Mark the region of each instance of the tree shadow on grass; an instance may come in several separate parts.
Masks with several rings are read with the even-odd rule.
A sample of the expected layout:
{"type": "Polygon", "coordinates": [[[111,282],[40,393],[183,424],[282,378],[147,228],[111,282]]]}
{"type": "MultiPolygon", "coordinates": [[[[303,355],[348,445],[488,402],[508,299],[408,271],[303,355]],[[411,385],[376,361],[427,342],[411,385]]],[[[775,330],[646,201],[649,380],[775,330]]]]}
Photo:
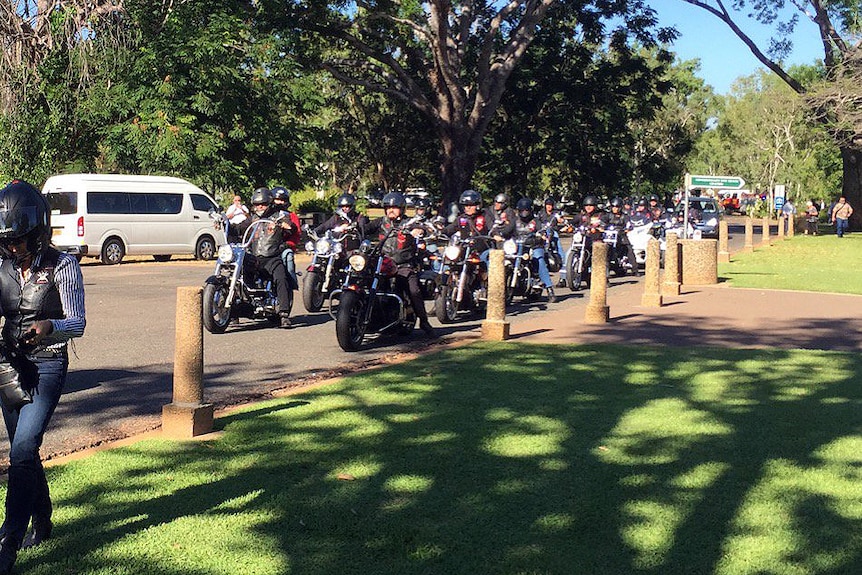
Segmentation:
{"type": "Polygon", "coordinates": [[[731,361],[724,350],[675,350],[665,355],[655,348],[531,346],[520,344],[483,344],[435,354],[285,400],[269,402],[223,420],[224,436],[214,443],[146,443],[49,470],[57,504],[56,538],[20,557],[22,572],[133,573],[230,573],[230,560],[245,561],[257,573],[543,573],[660,574],[734,572],[774,573],[800,569],[812,575],[861,572],[862,564],[859,475],[860,383],[862,364],[858,356],[813,352],[736,350],[731,361]],[[188,569],[188,555],[225,548],[225,560],[188,569]],[[199,545],[192,550],[179,526],[203,530],[199,545]],[[143,539],[143,549],[130,546],[129,539],[143,539]]]}

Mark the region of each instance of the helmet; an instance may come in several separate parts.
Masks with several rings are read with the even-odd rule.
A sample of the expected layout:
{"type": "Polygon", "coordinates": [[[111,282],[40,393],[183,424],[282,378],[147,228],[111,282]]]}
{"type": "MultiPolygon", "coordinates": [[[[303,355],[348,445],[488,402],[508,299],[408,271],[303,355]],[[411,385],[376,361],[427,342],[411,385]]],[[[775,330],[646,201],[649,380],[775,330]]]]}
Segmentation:
{"type": "MultiPolygon", "coordinates": [[[[51,236],[50,215],[50,208],[46,197],[30,183],[20,180],[13,180],[0,191],[0,239],[7,240],[20,240],[26,238],[27,242],[27,254],[37,254],[49,245],[51,236]]],[[[4,257],[15,257],[20,260],[21,256],[13,256],[6,247],[1,247],[0,252],[4,257]]]]}
{"type": "Polygon", "coordinates": [[[271,205],[273,198],[272,192],[268,188],[264,187],[260,187],[255,189],[252,195],[251,200],[252,205],[271,205]]]}
{"type": "Polygon", "coordinates": [[[278,186],[271,189],[272,200],[283,200],[286,206],[290,206],[290,197],[289,193],[287,189],[281,186],[278,186]]]}
{"type": "Polygon", "coordinates": [[[383,197],[382,201],[382,205],[384,208],[393,207],[398,207],[403,211],[406,206],[406,202],[405,198],[401,193],[397,192],[389,192],[383,197]]]}
{"type": "Polygon", "coordinates": [[[544,199],[544,205],[551,205],[553,208],[555,205],[555,201],[552,197],[548,197],[544,199]]]}
{"type": "Polygon", "coordinates": [[[638,206],[641,207],[646,207],[648,203],[647,200],[643,199],[640,199],[637,203],[638,206]]]}
{"type": "Polygon", "coordinates": [[[658,202],[660,201],[659,196],[655,194],[651,194],[649,197],[649,201],[651,202],[653,201],[658,202]]]}
{"type": "Polygon", "coordinates": [[[426,209],[431,207],[431,201],[428,197],[421,196],[414,199],[414,208],[424,208],[426,209]]]}
{"type": "Polygon", "coordinates": [[[592,195],[588,195],[583,198],[582,203],[584,207],[588,206],[592,206],[596,207],[598,203],[598,201],[596,197],[592,195]]]}
{"type": "Polygon", "coordinates": [[[354,195],[346,193],[340,195],[337,201],[337,207],[343,207],[347,206],[352,208],[356,202],[354,195]]]}
{"type": "Polygon", "coordinates": [[[494,198],[494,203],[499,203],[503,205],[503,207],[507,207],[510,200],[508,194],[504,193],[498,193],[494,198]]]}
{"type": "Polygon", "coordinates": [[[624,203],[622,199],[618,197],[615,197],[611,200],[610,205],[612,207],[623,207],[624,203]]]}
{"type": "Polygon", "coordinates": [[[477,206],[481,207],[482,203],[482,199],[480,194],[474,190],[470,189],[463,192],[459,199],[459,203],[462,207],[470,205],[477,206]]]}
{"type": "Polygon", "coordinates": [[[516,204],[516,210],[519,216],[525,219],[533,214],[533,201],[529,198],[524,197],[520,198],[516,204]]]}

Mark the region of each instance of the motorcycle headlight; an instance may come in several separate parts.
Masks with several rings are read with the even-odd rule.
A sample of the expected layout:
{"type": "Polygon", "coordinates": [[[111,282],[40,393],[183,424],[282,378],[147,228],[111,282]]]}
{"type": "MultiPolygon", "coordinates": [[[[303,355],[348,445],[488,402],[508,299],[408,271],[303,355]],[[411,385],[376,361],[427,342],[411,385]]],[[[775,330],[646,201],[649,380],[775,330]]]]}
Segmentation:
{"type": "Polygon", "coordinates": [[[505,255],[514,256],[517,252],[517,244],[513,239],[509,239],[504,242],[503,246],[503,250],[505,255]]]}
{"type": "Polygon", "coordinates": [[[367,263],[367,259],[364,255],[360,254],[354,254],[349,257],[348,261],[351,268],[353,270],[356,272],[360,272],[366,267],[367,263]]]}
{"type": "Polygon", "coordinates": [[[582,232],[577,232],[573,234],[573,243],[580,243],[583,241],[583,237],[581,233],[582,232]]]}
{"type": "Polygon", "coordinates": [[[315,242],[310,240],[306,242],[305,247],[306,252],[313,252],[315,249],[315,242]]]}
{"type": "Polygon", "coordinates": [[[342,244],[340,243],[335,243],[333,247],[333,251],[336,255],[342,253],[344,248],[342,244]]]}
{"type": "Polygon", "coordinates": [[[327,255],[330,250],[330,244],[329,240],[325,238],[321,238],[316,242],[315,247],[316,252],[321,255],[327,255]]]}
{"type": "Polygon", "coordinates": [[[456,261],[459,259],[461,250],[459,246],[455,245],[450,245],[445,248],[444,254],[447,260],[456,261]]]}
{"type": "Polygon", "coordinates": [[[233,261],[234,255],[232,247],[229,245],[221,245],[218,250],[218,260],[223,263],[229,263],[233,261]]]}

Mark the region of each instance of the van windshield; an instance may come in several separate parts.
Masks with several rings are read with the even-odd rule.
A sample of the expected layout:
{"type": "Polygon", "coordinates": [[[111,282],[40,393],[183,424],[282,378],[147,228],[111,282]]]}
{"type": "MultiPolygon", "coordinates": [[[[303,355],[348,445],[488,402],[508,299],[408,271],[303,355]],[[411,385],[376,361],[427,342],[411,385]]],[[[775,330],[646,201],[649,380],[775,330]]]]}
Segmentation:
{"type": "Polygon", "coordinates": [[[77,213],[78,199],[78,193],[73,191],[67,192],[49,192],[47,196],[52,215],[64,215],[77,213]]]}

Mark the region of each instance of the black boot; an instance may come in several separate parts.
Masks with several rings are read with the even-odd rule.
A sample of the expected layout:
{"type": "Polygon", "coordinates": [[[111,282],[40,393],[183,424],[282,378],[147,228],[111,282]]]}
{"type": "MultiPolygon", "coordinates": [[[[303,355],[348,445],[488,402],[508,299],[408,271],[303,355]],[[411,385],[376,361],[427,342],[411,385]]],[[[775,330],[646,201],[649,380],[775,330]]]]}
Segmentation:
{"type": "Polygon", "coordinates": [[[12,545],[4,540],[4,541],[0,547],[0,575],[6,575],[10,574],[17,558],[17,549],[12,545]]]}
{"type": "Polygon", "coordinates": [[[553,287],[548,286],[550,287],[547,287],[548,299],[548,303],[555,303],[557,300],[553,287]]]}
{"type": "Polygon", "coordinates": [[[38,519],[34,516],[32,523],[32,528],[27,534],[22,542],[21,549],[27,549],[38,545],[50,538],[53,526],[51,519],[38,519]]]}
{"type": "Polygon", "coordinates": [[[427,319],[420,320],[419,326],[426,336],[430,338],[435,337],[435,331],[427,319]]]}

